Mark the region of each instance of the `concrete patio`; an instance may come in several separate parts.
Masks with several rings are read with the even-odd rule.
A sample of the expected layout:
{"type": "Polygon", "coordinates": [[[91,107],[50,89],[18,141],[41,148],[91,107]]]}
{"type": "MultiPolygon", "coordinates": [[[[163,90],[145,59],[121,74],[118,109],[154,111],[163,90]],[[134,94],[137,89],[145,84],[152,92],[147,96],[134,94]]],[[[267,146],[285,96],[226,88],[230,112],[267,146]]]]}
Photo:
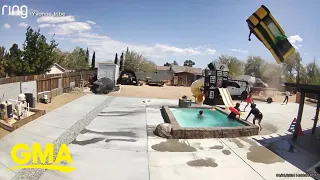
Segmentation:
{"type": "MultiPolygon", "coordinates": [[[[163,121],[159,108],[163,105],[178,105],[178,100],[145,99],[141,98],[112,97],[101,95],[87,95],[49,113],[13,132],[0,140],[0,180],[14,179],[69,180],[95,179],[100,180],[156,180],[173,179],[177,180],[196,179],[208,180],[215,179],[250,179],[254,180],[263,179],[291,179],[286,177],[277,178],[276,173],[302,173],[320,160],[320,156],[296,147],[294,153],[278,149],[276,144],[284,142],[289,135],[287,130],[292,120],[297,114],[298,105],[291,103],[287,105],[258,103],[257,107],[265,114],[262,123],[263,129],[259,136],[227,139],[209,139],[167,140],[153,135],[152,130],[163,121]],[[7,169],[15,165],[10,156],[11,148],[18,143],[32,144],[36,142],[43,144],[57,141],[62,142],[72,142],[68,145],[73,161],[72,166],[77,169],[70,173],[63,173],[49,170],[40,172],[20,170],[12,171],[7,169]],[[74,133],[76,138],[68,141],[61,138],[75,129],[81,133],[74,133]],[[290,163],[274,153],[291,158],[298,156],[299,160],[290,163]],[[74,127],[78,123],[81,129],[74,127]],[[272,151],[266,148],[270,144],[274,145],[269,147],[272,151]]],[[[304,130],[312,127],[315,108],[305,105],[302,126],[304,130]]],[[[304,179],[313,179],[309,177],[304,179]]]]}

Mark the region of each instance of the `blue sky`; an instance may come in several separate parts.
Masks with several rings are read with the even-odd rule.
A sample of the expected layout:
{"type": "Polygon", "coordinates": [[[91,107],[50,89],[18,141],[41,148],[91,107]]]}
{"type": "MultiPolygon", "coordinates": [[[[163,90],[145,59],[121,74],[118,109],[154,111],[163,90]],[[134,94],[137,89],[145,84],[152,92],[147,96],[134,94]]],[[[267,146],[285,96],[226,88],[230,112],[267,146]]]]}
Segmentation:
{"type": "MultiPolygon", "coordinates": [[[[97,61],[113,60],[115,52],[120,53],[127,47],[140,52],[159,65],[175,60],[182,64],[184,60],[189,59],[193,60],[197,67],[204,67],[215,58],[222,54],[235,56],[242,60],[246,60],[249,55],[261,56],[268,61],[275,62],[268,50],[254,36],[249,43],[248,38],[249,31],[246,20],[253,12],[263,4],[267,6],[281,25],[292,42],[301,54],[305,63],[310,62],[315,58],[320,59],[319,42],[320,22],[317,18],[317,14],[320,4],[319,0],[294,1],[284,0],[280,1],[234,0],[223,1],[211,0],[160,0],[119,0],[115,1],[107,0],[97,0],[93,1],[81,0],[12,0],[10,5],[26,5],[28,9],[28,17],[24,19],[19,16],[8,16],[8,9],[4,10],[5,15],[0,15],[0,44],[9,47],[14,43],[18,43],[21,47],[24,40],[26,27],[30,26],[36,29],[40,28],[48,39],[55,33],[55,38],[59,44],[59,48],[65,51],[70,51],[77,46],[84,48],[88,47],[90,51],[96,51],[97,61]],[[45,16],[35,16],[31,13],[48,13],[58,12],[65,13],[65,16],[59,17],[46,14],[45,16]]],[[[8,5],[9,1],[1,0],[0,7],[8,5]]]]}

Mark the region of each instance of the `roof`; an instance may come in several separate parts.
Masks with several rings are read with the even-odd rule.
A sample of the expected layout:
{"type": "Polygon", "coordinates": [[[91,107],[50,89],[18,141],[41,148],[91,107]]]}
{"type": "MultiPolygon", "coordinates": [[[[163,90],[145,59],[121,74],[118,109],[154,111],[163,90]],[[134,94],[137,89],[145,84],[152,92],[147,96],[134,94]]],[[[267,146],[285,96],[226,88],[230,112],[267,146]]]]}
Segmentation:
{"type": "Polygon", "coordinates": [[[64,72],[66,71],[66,69],[59,65],[60,64],[54,63],[52,67],[55,66],[60,70],[64,72]]]}
{"type": "Polygon", "coordinates": [[[320,94],[320,86],[318,85],[301,84],[291,83],[285,83],[286,86],[290,87],[294,87],[298,89],[300,91],[304,91],[302,92],[309,93],[320,94]]]}
{"type": "MultiPolygon", "coordinates": [[[[172,71],[175,73],[187,72],[193,74],[202,74],[202,70],[201,68],[197,68],[185,66],[172,65],[172,71]]],[[[157,70],[168,70],[168,71],[170,70],[170,66],[157,66],[157,70]]]]}

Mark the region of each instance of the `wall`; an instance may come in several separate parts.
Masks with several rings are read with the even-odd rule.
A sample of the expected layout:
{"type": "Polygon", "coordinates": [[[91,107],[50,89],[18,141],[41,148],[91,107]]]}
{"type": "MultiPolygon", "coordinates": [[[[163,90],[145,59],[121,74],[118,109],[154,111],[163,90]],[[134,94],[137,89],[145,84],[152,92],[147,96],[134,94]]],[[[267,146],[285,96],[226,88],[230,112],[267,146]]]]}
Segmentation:
{"type": "Polygon", "coordinates": [[[31,81],[27,82],[22,82],[22,93],[33,93],[33,97],[37,97],[37,82],[35,81],[31,81]]]}
{"type": "Polygon", "coordinates": [[[4,84],[0,86],[0,97],[1,99],[4,93],[4,99],[1,100],[3,101],[7,101],[5,100],[12,99],[17,100],[18,98],[19,93],[20,95],[20,83],[19,82],[15,83],[4,84]]]}
{"type": "Polygon", "coordinates": [[[63,93],[67,93],[71,91],[70,85],[77,87],[81,87],[82,83],[87,81],[96,74],[96,71],[84,71],[80,72],[71,72],[59,74],[50,74],[46,75],[46,74],[27,76],[19,76],[7,78],[0,78],[0,99],[5,92],[4,100],[13,99],[17,100],[18,96],[20,93],[20,81],[21,83],[21,89],[23,93],[33,93],[35,97],[39,100],[41,96],[37,94],[45,91],[50,91],[53,98],[54,97],[63,93]]]}
{"type": "Polygon", "coordinates": [[[51,71],[46,74],[56,74],[63,73],[63,71],[62,71],[58,68],[55,66],[54,66],[49,70],[51,71]]]}

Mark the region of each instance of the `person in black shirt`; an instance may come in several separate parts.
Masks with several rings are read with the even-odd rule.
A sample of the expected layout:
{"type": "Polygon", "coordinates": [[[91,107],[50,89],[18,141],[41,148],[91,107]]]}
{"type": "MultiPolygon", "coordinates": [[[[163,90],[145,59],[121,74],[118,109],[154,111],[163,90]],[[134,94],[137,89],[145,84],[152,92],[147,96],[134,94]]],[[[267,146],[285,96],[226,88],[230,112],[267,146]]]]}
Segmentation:
{"type": "MultiPolygon", "coordinates": [[[[228,116],[228,118],[232,118],[232,119],[236,118],[237,115],[233,112],[231,110],[231,112],[228,116]]],[[[240,108],[238,107],[240,107],[240,103],[236,103],[236,106],[234,108],[238,110],[238,112],[240,112],[240,108]]]]}
{"type": "Polygon", "coordinates": [[[246,117],[245,121],[247,121],[248,117],[252,114],[254,115],[253,122],[253,124],[255,124],[255,120],[258,120],[258,124],[260,128],[260,132],[262,129],[262,128],[261,124],[260,124],[263,117],[263,114],[259,111],[260,110],[256,108],[256,104],[251,104],[251,110],[247,117],[246,117]]]}

